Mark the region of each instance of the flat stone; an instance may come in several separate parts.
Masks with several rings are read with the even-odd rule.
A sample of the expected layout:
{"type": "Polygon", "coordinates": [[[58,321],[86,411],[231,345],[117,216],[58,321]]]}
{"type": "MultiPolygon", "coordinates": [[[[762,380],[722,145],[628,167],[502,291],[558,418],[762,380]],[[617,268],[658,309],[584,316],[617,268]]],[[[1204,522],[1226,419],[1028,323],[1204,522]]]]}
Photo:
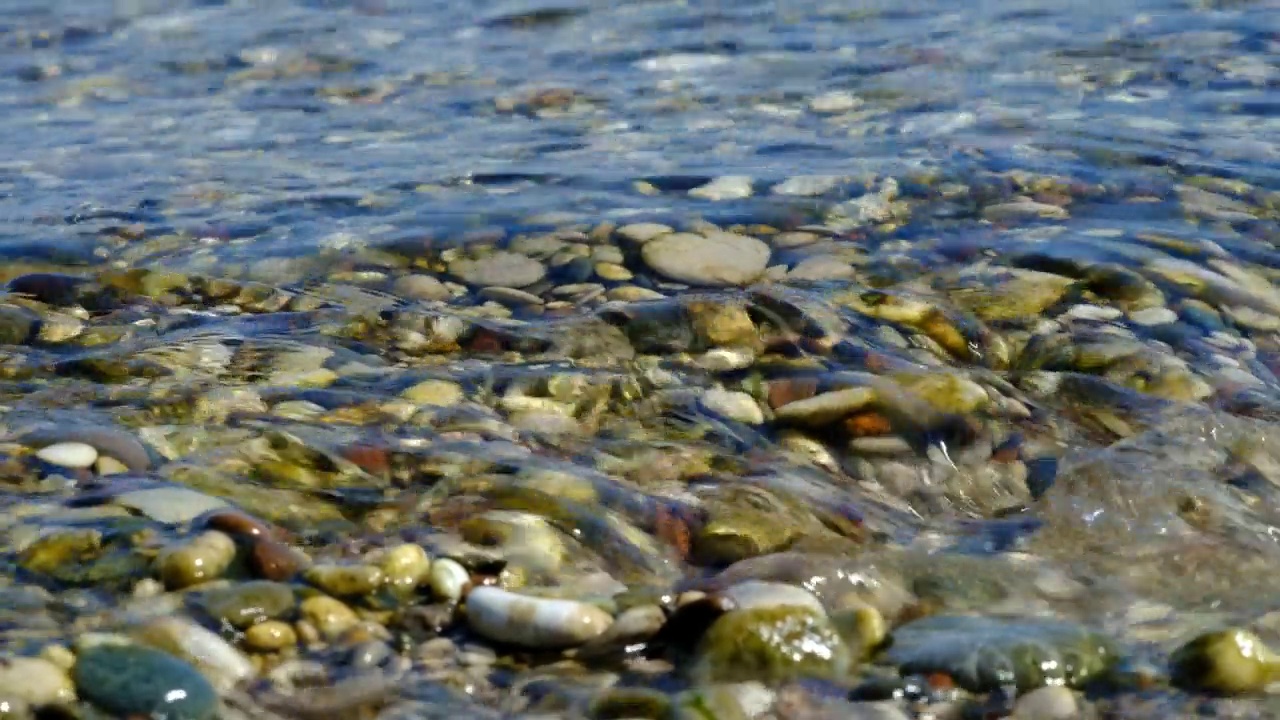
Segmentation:
{"type": "MultiPolygon", "coordinates": [[[[72,702],[76,697],[73,684],[64,670],[48,660],[39,657],[9,656],[0,656],[0,709],[8,702],[18,701],[34,707],[41,707],[72,702]]],[[[0,717],[9,717],[1,712],[0,717]]]]}
{"type": "Polygon", "coordinates": [[[212,720],[218,713],[218,696],[211,684],[195,667],[165,652],[141,646],[104,644],[81,651],[72,672],[79,694],[103,710],[121,717],[162,717],[171,720],[212,720]]]}
{"type": "Polygon", "coordinates": [[[769,246],[756,238],[729,232],[713,231],[708,234],[679,233],[667,235],[645,244],[642,249],[642,257],[649,267],[667,278],[692,285],[709,286],[740,286],[749,284],[760,277],[766,269],[770,255],[769,246]]]}
{"type": "Polygon", "coordinates": [[[459,259],[449,264],[449,272],[469,284],[483,286],[498,286],[514,288],[523,288],[539,281],[547,274],[544,265],[533,258],[517,253],[500,251],[477,259],[459,259]]]}
{"type": "Polygon", "coordinates": [[[492,286],[481,289],[477,295],[486,300],[491,300],[510,307],[533,306],[544,305],[542,297],[515,288],[496,286],[492,286]]]}
{"type": "Polygon", "coordinates": [[[776,195],[809,197],[822,195],[836,188],[844,179],[838,176],[822,175],[807,175],[805,176],[795,176],[773,186],[770,191],[776,195]]]}
{"type": "Polygon", "coordinates": [[[788,271],[787,276],[788,280],[810,281],[815,282],[853,279],[855,271],[850,263],[834,255],[818,255],[803,259],[788,271]]]}
{"type": "Polygon", "coordinates": [[[147,470],[151,465],[150,456],[145,446],[135,437],[126,431],[113,428],[70,425],[51,425],[33,429],[21,435],[18,440],[29,447],[40,448],[59,443],[77,442],[93,446],[100,454],[113,457],[121,461],[133,471],[147,470]]]}
{"type": "Polygon", "coordinates": [[[1034,201],[1024,198],[1015,201],[993,205],[983,208],[982,215],[984,219],[994,223],[1001,223],[1040,219],[1065,219],[1069,217],[1068,211],[1058,206],[1034,201]]]}
{"type": "Polygon", "coordinates": [[[745,424],[758,425],[764,423],[764,414],[752,396],[744,392],[713,388],[706,391],[699,401],[710,411],[745,424]]]}
{"type": "Polygon", "coordinates": [[[189,488],[178,486],[164,486],[128,491],[118,494],[112,500],[113,504],[133,510],[159,522],[170,524],[180,524],[188,522],[210,511],[230,507],[225,500],[189,488]]]}
{"type": "Polygon", "coordinates": [[[442,301],[450,299],[452,295],[448,288],[438,279],[428,275],[413,274],[400,277],[393,283],[392,292],[399,296],[414,300],[433,301],[442,301]]]}
{"type": "Polygon", "coordinates": [[[811,426],[822,426],[838,420],[863,408],[876,400],[877,394],[875,390],[869,387],[852,387],[823,393],[812,397],[788,403],[777,408],[775,412],[778,421],[795,423],[811,426]]]}
{"type": "Polygon", "coordinates": [[[667,225],[656,223],[634,223],[620,227],[615,231],[618,236],[635,243],[641,244],[646,243],[663,235],[673,234],[674,229],[667,225]]]}
{"type": "Polygon", "coordinates": [[[748,176],[722,176],[689,191],[691,197],[716,201],[746,198],[752,196],[752,179],[748,176]]]}

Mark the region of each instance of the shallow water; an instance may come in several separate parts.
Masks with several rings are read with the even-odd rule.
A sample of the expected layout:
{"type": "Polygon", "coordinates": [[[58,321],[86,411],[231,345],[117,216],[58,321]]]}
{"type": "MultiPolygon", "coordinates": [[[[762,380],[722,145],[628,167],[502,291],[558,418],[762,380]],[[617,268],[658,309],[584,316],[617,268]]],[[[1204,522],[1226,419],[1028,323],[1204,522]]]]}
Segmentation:
{"type": "Polygon", "coordinates": [[[1125,663],[1070,675],[1085,715],[1270,717],[1259,680],[1212,688],[1245,698],[1205,700],[1170,663],[1177,648],[1201,631],[1241,626],[1277,641],[1280,456],[1280,2],[1219,0],[628,2],[184,2],[5,2],[0,16],[0,398],[0,594],[0,652],[61,657],[98,629],[159,646],[154,618],[176,614],[217,630],[270,677],[218,685],[229,717],[320,717],[385,706],[383,718],[506,711],[600,717],[609,682],[701,693],[721,680],[791,681],[700,645],[689,662],[669,633],[704,632],[744,580],[802,585],[834,616],[869,607],[891,630],[934,612],[1021,617],[1019,623],[943,621],[896,659],[869,645],[817,685],[794,683],[770,698],[772,717],[847,717],[901,666],[933,675],[893,679],[893,717],[935,717],[942,707],[1000,714],[1014,708],[954,647],[1013,657],[1030,643],[1063,664],[1095,635],[1024,619],[1051,616],[1112,638],[1125,663]],[[586,642],[580,659],[552,666],[558,646],[516,652],[423,578],[337,581],[303,567],[379,564],[399,542],[464,565],[468,581],[594,601],[612,617],[633,606],[662,612],[665,634],[641,633],[623,648],[586,642]],[[287,582],[304,597],[323,589],[371,624],[328,633],[336,616],[288,600],[269,626],[294,641],[270,647],[209,610],[204,594],[258,579],[287,582]],[[236,554],[201,587],[165,558],[205,531],[234,540],[236,554]],[[654,222],[693,232],[665,263],[636,224],[654,222]],[[693,272],[698,265],[760,252],[760,267],[693,272]],[[305,699],[289,688],[296,679],[358,689],[305,699]],[[692,587],[714,595],[675,610],[672,591],[692,587]],[[678,254],[702,241],[722,244],[699,261],[678,254]],[[711,224],[763,240],[724,239],[711,224]]]}

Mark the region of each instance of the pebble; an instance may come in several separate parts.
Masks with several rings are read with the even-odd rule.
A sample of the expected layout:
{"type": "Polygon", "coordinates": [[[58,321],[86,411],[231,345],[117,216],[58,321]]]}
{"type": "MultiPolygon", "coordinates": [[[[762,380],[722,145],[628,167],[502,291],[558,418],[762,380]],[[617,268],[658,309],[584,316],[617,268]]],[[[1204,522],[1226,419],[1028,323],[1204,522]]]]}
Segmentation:
{"type": "Polygon", "coordinates": [[[302,618],[316,628],[322,637],[328,640],[334,640],[359,622],[359,618],[351,608],[337,599],[326,596],[318,595],[307,598],[299,605],[299,613],[302,618]]]}
{"type": "Polygon", "coordinates": [[[36,457],[45,462],[62,467],[77,469],[91,467],[98,458],[99,454],[96,448],[86,443],[73,441],[56,443],[46,446],[35,453],[36,457]]]}
{"type": "Polygon", "coordinates": [[[1037,202],[1021,197],[1018,201],[998,204],[989,206],[983,209],[982,215],[985,220],[995,223],[1003,223],[1039,219],[1065,219],[1070,216],[1066,209],[1053,205],[1037,202]]]}
{"type": "Polygon", "coordinates": [[[41,448],[60,443],[82,443],[93,446],[99,454],[113,457],[123,462],[131,471],[139,471],[149,469],[151,465],[150,455],[144,445],[130,433],[112,428],[98,427],[81,427],[66,425],[37,428],[22,435],[19,439],[22,443],[31,447],[41,448]]]}
{"type": "MultiPolygon", "coordinates": [[[[18,702],[37,708],[52,705],[73,702],[76,698],[75,690],[71,680],[63,669],[45,658],[16,656],[0,656],[0,707],[5,702],[18,702]]],[[[8,717],[1,711],[0,717],[8,717]]]]}
{"type": "Polygon", "coordinates": [[[387,577],[381,568],[371,565],[342,565],[326,564],[313,566],[304,573],[305,579],[314,586],[332,595],[345,597],[371,594],[382,586],[387,577]]]}
{"type": "Polygon", "coordinates": [[[522,288],[538,282],[546,275],[546,269],[540,262],[522,254],[504,251],[499,251],[477,259],[460,259],[449,264],[449,272],[470,284],[481,286],[499,286],[511,288],[522,288]]]}
{"type": "Polygon", "coordinates": [[[673,233],[674,229],[667,225],[656,223],[635,223],[619,227],[616,231],[617,235],[629,241],[639,244],[646,243],[661,236],[673,233]]]}
{"type": "Polygon", "coordinates": [[[267,619],[278,619],[289,613],[294,607],[294,593],[291,587],[282,583],[262,580],[245,582],[230,586],[205,591],[202,601],[206,612],[215,619],[224,620],[234,627],[242,629],[267,619]]]}
{"type": "Polygon", "coordinates": [[[826,610],[816,596],[802,588],[784,583],[752,580],[736,584],[723,591],[721,595],[732,602],[735,609],[747,609],[763,607],[794,606],[802,607],[825,616],[826,610]]]}
{"type": "Polygon", "coordinates": [[[170,524],[184,524],[208,512],[225,509],[231,506],[224,500],[183,486],[162,486],[122,492],[112,498],[112,504],[130,509],[158,522],[170,524]]]}
{"type": "Polygon", "coordinates": [[[1129,314],[1130,320],[1140,325],[1147,326],[1153,326],[1173,323],[1178,321],[1178,316],[1176,312],[1166,307],[1153,307],[1136,311],[1129,314]]]}
{"type": "Polygon", "coordinates": [[[594,605],[572,600],[540,598],[522,595],[494,587],[483,586],[473,589],[466,598],[466,614],[469,626],[476,633],[491,640],[536,649],[556,649],[580,645],[604,633],[612,623],[612,617],[594,605]]]}
{"type": "Polygon", "coordinates": [[[1074,693],[1068,688],[1061,686],[1047,686],[1034,690],[1019,697],[1016,703],[1012,717],[1018,720],[1071,720],[1079,716],[1079,707],[1074,693]]]}
{"type": "Polygon", "coordinates": [[[765,418],[763,412],[753,397],[745,392],[724,390],[720,388],[712,388],[703,393],[700,401],[705,408],[712,412],[745,424],[756,425],[762,424],[765,418]]]}
{"type": "Polygon", "coordinates": [[[444,407],[455,405],[461,401],[464,396],[462,388],[452,381],[431,379],[419,383],[403,391],[400,396],[405,399],[423,405],[439,406],[444,407]]]}
{"type": "Polygon", "coordinates": [[[721,176],[704,185],[691,189],[688,194],[692,197],[715,201],[748,198],[752,195],[752,178],[748,176],[721,176]]]}
{"type": "Polygon", "coordinates": [[[397,295],[408,299],[426,301],[445,301],[451,298],[452,294],[446,286],[438,279],[429,275],[411,274],[400,277],[393,283],[392,292],[397,295]]]}
{"type": "Polygon", "coordinates": [[[514,288],[498,286],[490,286],[480,290],[477,294],[480,298],[496,302],[508,307],[539,306],[545,304],[544,300],[539,296],[514,288]]]}
{"type": "Polygon", "coordinates": [[[460,601],[466,586],[470,581],[470,573],[458,562],[449,558],[440,558],[433,562],[428,573],[428,584],[434,596],[439,599],[453,602],[460,601]]]}
{"type": "Polygon", "coordinates": [[[155,559],[160,578],[168,589],[179,590],[220,577],[234,560],[236,552],[235,543],[230,536],[215,530],[210,530],[192,539],[162,551],[155,559]]]}
{"type": "Polygon", "coordinates": [[[808,175],[806,176],[795,176],[773,186],[770,191],[776,195],[809,197],[823,195],[837,187],[844,179],[838,176],[822,175],[808,175]]]}
{"type": "Polygon", "coordinates": [[[277,620],[269,620],[254,625],[245,631],[244,640],[246,646],[253,650],[261,652],[276,652],[296,645],[299,639],[293,627],[288,623],[277,620]]]}
{"type": "Polygon", "coordinates": [[[631,280],[634,276],[632,272],[621,264],[609,262],[597,262],[594,267],[595,274],[602,279],[613,282],[623,282],[631,280]]]}
{"type": "Polygon", "coordinates": [[[165,617],[155,619],[131,633],[134,640],[166,652],[191,663],[205,675],[218,690],[227,690],[253,676],[256,670],[252,662],[220,635],[188,619],[176,617],[165,617]]]}
{"type": "Polygon", "coordinates": [[[652,269],[667,278],[692,285],[709,286],[740,286],[749,284],[764,274],[770,255],[769,246],[756,238],[729,232],[713,231],[705,235],[686,233],[670,234],[649,242],[642,247],[642,259],[652,269]]]}
{"type": "Polygon", "coordinates": [[[860,410],[876,400],[877,394],[874,389],[867,387],[853,387],[822,393],[812,397],[798,400],[782,405],[775,410],[777,420],[781,422],[789,422],[812,426],[822,426],[860,410]]]}
{"type": "Polygon", "coordinates": [[[102,644],[83,650],[79,655],[73,671],[73,677],[80,696],[107,712],[124,717],[164,718],[168,720],[210,720],[217,715],[219,702],[216,691],[207,679],[192,665],[165,652],[141,646],[102,644]]]}

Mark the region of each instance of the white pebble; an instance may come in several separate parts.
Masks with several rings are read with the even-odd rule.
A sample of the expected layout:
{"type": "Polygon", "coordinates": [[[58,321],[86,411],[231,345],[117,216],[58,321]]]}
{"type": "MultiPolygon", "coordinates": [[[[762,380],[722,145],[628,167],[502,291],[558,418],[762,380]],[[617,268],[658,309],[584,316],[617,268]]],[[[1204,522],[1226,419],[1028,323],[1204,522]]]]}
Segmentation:
{"type": "Polygon", "coordinates": [[[706,391],[701,398],[701,402],[706,409],[736,421],[751,425],[758,425],[764,422],[763,412],[753,397],[744,392],[713,388],[706,391]]]}
{"type": "Polygon", "coordinates": [[[1137,324],[1145,326],[1152,326],[1176,322],[1178,319],[1177,313],[1168,308],[1162,307],[1152,307],[1130,313],[1130,319],[1137,324]]]}
{"type": "Polygon", "coordinates": [[[1079,708],[1074,694],[1070,689],[1060,686],[1047,686],[1032,691],[1019,698],[1015,706],[1013,717],[1019,720],[1069,720],[1079,716],[1079,708]]]}
{"type": "Polygon", "coordinates": [[[571,600],[537,598],[518,594],[494,587],[480,587],[471,591],[466,600],[466,614],[470,628],[478,634],[495,641],[539,649],[555,649],[580,645],[602,634],[612,624],[612,616],[593,605],[571,600]]]}
{"type": "Polygon", "coordinates": [[[461,597],[465,586],[470,580],[469,572],[459,563],[449,558],[443,558],[435,561],[431,566],[428,576],[428,584],[433,593],[437,598],[451,602],[457,602],[461,597]]]}
{"type": "Polygon", "coordinates": [[[78,469],[91,467],[98,458],[99,453],[94,446],[81,442],[60,442],[45,447],[36,452],[36,457],[43,461],[63,467],[78,469]]]}
{"type": "Polygon", "coordinates": [[[746,198],[752,196],[752,179],[748,176],[723,176],[714,179],[708,183],[688,191],[691,197],[715,201],[746,198]]]}

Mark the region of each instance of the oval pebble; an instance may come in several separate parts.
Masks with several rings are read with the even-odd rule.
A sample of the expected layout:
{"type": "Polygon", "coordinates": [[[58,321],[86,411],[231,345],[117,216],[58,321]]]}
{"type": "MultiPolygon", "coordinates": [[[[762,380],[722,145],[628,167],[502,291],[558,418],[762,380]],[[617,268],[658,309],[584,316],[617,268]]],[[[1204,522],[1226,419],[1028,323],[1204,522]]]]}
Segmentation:
{"type": "Polygon", "coordinates": [[[188,619],[176,617],[165,617],[155,619],[131,633],[132,637],[139,642],[169,653],[195,665],[218,689],[227,690],[254,675],[255,669],[250,660],[218,634],[188,619]]]}
{"type": "MultiPolygon", "coordinates": [[[[46,659],[34,657],[0,657],[0,709],[8,702],[20,702],[33,707],[38,707],[75,701],[74,687],[63,669],[46,659]]],[[[9,717],[1,711],[0,717],[9,717]]]]}
{"type": "Polygon", "coordinates": [[[135,716],[161,718],[168,720],[208,720],[216,716],[218,709],[218,697],[210,682],[193,666],[165,652],[141,646],[104,644],[81,651],[72,673],[79,695],[101,709],[118,716],[135,716]]]}
{"type": "Polygon", "coordinates": [[[62,467],[77,469],[87,468],[93,465],[98,458],[99,454],[96,448],[86,443],[74,442],[61,442],[45,446],[35,453],[36,457],[45,462],[62,467]]]}
{"type": "Polygon", "coordinates": [[[140,471],[149,469],[151,465],[151,458],[146,446],[129,432],[109,427],[83,427],[64,425],[36,428],[21,435],[18,440],[29,447],[41,448],[60,443],[78,442],[93,446],[99,454],[109,456],[121,461],[132,471],[140,471]]]}
{"type": "Polygon", "coordinates": [[[537,598],[487,586],[473,589],[466,599],[466,614],[470,628],[478,634],[491,640],[536,649],[556,649],[580,645],[602,634],[612,624],[612,616],[593,605],[571,600],[537,598]]]}
{"type": "Polygon", "coordinates": [[[470,580],[470,576],[467,570],[457,561],[447,558],[437,559],[431,566],[428,575],[428,581],[431,591],[437,598],[451,602],[456,602],[461,599],[466,585],[470,580]]]}
{"type": "Polygon", "coordinates": [[[753,237],[727,232],[713,232],[706,235],[678,233],[663,236],[642,245],[642,257],[646,265],[664,277],[680,282],[702,286],[740,286],[750,284],[765,272],[771,252],[768,245],[753,237]]]}

